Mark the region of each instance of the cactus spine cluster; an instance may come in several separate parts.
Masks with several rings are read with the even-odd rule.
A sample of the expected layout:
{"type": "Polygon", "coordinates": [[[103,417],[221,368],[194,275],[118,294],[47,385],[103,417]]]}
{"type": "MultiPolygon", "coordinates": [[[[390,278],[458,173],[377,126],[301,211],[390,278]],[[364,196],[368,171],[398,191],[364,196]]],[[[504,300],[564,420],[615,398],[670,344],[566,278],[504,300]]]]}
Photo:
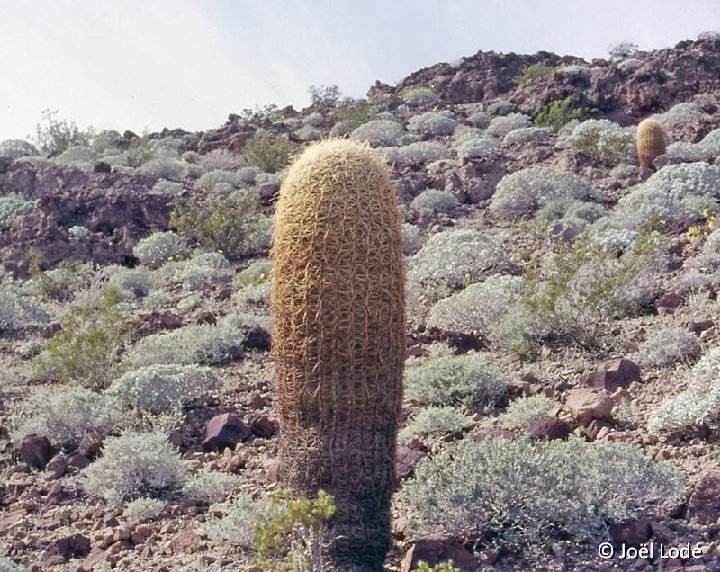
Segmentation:
{"type": "Polygon", "coordinates": [[[649,118],[640,122],[637,129],[637,153],[638,163],[645,168],[654,168],[653,162],[655,158],[666,153],[666,144],[664,131],[661,125],[655,120],[649,118]]]}
{"type": "Polygon", "coordinates": [[[394,463],[397,425],[401,402],[405,339],[404,276],[400,218],[386,163],[369,147],[346,140],[327,140],[309,148],[293,163],[282,186],[277,206],[273,239],[271,307],[280,446],[280,481],[293,491],[313,495],[322,489],[333,495],[338,509],[330,521],[330,539],[327,556],[334,570],[380,570],[390,542],[390,499],[395,480],[394,463]]]}

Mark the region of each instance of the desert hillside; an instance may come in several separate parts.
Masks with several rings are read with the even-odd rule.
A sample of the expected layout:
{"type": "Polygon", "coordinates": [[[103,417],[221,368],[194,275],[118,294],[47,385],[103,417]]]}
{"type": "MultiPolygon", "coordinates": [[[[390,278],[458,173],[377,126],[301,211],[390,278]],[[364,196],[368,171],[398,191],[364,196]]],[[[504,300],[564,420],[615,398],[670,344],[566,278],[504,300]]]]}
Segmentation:
{"type": "Polygon", "coordinates": [[[343,98],[334,85],[313,88],[311,105],[301,111],[276,105],[230,113],[225,125],[200,133],[168,128],[158,133],[80,131],[72,122],[47,112],[34,141],[0,140],[0,571],[62,571],[319,570],[317,543],[332,542],[332,508],[307,498],[292,504],[281,489],[269,300],[272,272],[270,249],[275,208],[288,167],[313,141],[344,137],[370,146],[387,162],[402,221],[407,338],[392,510],[392,539],[385,570],[720,570],[720,341],[717,293],[720,288],[720,34],[710,34],[650,53],[619,45],[608,59],[591,60],[542,52],[531,55],[485,52],[418,70],[393,86],[376,82],[363,99],[343,98]]]}

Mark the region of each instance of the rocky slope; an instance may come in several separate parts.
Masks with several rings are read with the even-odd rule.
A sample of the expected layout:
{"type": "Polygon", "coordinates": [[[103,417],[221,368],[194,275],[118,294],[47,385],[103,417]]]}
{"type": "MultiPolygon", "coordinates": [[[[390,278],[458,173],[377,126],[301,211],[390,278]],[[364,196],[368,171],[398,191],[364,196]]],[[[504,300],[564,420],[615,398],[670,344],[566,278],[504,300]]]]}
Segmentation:
{"type": "MultiPolygon", "coordinates": [[[[651,542],[668,547],[700,546],[703,553],[602,560],[597,545],[562,532],[550,546],[527,551],[509,543],[498,530],[439,530],[424,538],[413,529],[404,504],[397,504],[387,570],[412,570],[421,558],[433,564],[450,558],[464,570],[651,570],[661,566],[695,571],[720,569],[720,450],[713,416],[675,431],[653,429],[666,398],[676,396],[692,383],[691,369],[701,359],[712,376],[705,395],[720,391],[720,376],[709,359],[720,345],[717,323],[720,253],[716,218],[720,208],[720,91],[720,36],[614,60],[584,61],[543,52],[533,55],[479,53],[452,64],[439,64],[413,73],[396,86],[376,84],[368,93],[370,103],[318,103],[302,111],[276,110],[251,120],[233,116],[221,128],[200,133],[166,130],[141,140],[130,133],[112,135],[112,144],[56,157],[0,157],[0,253],[5,271],[0,307],[0,554],[28,570],[249,570],[251,554],[203,528],[224,513],[217,499],[164,490],[165,507],[145,518],[133,517],[86,487],[85,471],[103,459],[103,447],[129,420],[101,426],[94,408],[44,410],[64,384],[84,385],[88,372],[61,382],[56,365],[37,374],[37,357],[63,330],[79,336],[88,324],[66,321],[71,308],[84,306],[108,282],[122,288],[122,312],[139,320],[130,336],[111,349],[106,386],[120,374],[117,365],[200,363],[210,366],[222,382],[183,401],[182,413],[169,428],[156,420],[194,475],[206,470],[240,477],[233,487],[257,497],[278,487],[267,298],[267,243],[261,240],[225,261],[208,235],[188,236],[186,245],[168,242],[158,257],[138,245],[148,234],[168,231],[174,204],[226,194],[252,198],[255,225],[271,214],[282,174],[260,172],[277,148],[270,144],[250,152],[249,142],[268,134],[289,145],[342,133],[371,143],[389,158],[405,222],[409,286],[408,365],[421,363],[442,341],[457,356],[483,356],[507,383],[496,404],[452,403],[464,421],[454,428],[417,433],[400,446],[397,461],[399,492],[409,485],[417,468],[459,440],[481,442],[489,438],[564,442],[570,436],[595,445],[633,444],[657,461],[672,460],[686,481],[681,495],[661,511],[658,498],[638,514],[607,522],[607,540],[619,547],[651,542]],[[617,251],[597,250],[574,268],[561,301],[582,300],[569,322],[559,303],[542,333],[519,332],[524,345],[507,342],[510,325],[491,315],[503,297],[489,289],[471,300],[488,311],[478,322],[460,295],[499,279],[511,286],[516,278],[538,288],[552,283],[552,252],[589,229],[602,234],[595,223],[602,218],[619,231],[617,251]],[[592,287],[618,283],[591,268],[597,262],[630,273],[639,259],[643,270],[618,289],[638,288],[642,299],[629,311],[589,312],[582,292],[598,292],[598,308],[619,294],[592,287]],[[649,171],[638,166],[631,151],[635,123],[655,113],[671,145],[649,171]],[[568,98],[582,115],[557,130],[531,126],[541,110],[568,98]],[[663,244],[647,258],[631,259],[637,235],[648,238],[632,216],[648,206],[647,221],[663,244]],[[550,407],[515,426],[503,416],[518,398],[545,396],[550,407]],[[76,443],[59,437],[70,425],[82,428],[76,443]],[[189,255],[198,242],[216,258],[189,255]],[[517,81],[532,65],[542,73],[521,82],[517,81]],[[446,298],[468,315],[449,314],[446,298]],[[546,270],[545,281],[532,282],[536,269],[546,270]],[[438,291],[422,280],[441,276],[438,291]],[[581,119],[596,131],[583,135],[581,119]],[[528,176],[526,187],[510,176],[528,176]]],[[[610,492],[618,486],[611,469],[585,477],[589,489],[610,492]]],[[[407,397],[403,425],[406,430],[429,403],[407,397]]],[[[98,399],[105,399],[105,387],[91,387],[98,399]]],[[[12,570],[9,560],[0,560],[0,570],[12,570]]]]}

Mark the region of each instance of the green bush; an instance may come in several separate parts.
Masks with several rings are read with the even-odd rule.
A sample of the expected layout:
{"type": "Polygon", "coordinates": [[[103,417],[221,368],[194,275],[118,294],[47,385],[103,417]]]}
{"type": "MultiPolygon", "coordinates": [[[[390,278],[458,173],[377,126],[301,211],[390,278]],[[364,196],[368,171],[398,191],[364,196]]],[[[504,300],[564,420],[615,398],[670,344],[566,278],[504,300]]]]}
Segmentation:
{"type": "Polygon", "coordinates": [[[163,432],[135,432],[127,431],[120,435],[108,437],[104,443],[102,457],[94,462],[84,470],[84,485],[87,492],[94,496],[101,497],[111,504],[119,505],[128,500],[143,497],[161,498],[181,489],[187,480],[187,462],[182,460],[176,450],[167,440],[167,435],[163,432]]]}
{"type": "Polygon", "coordinates": [[[37,207],[39,200],[26,201],[21,194],[14,193],[10,193],[0,197],[0,229],[9,229],[14,219],[18,216],[32,212],[37,207]]]}
{"type": "MultiPolygon", "coordinates": [[[[520,303],[535,326],[534,330],[546,340],[555,338],[583,345],[596,345],[611,319],[638,311],[635,302],[629,294],[638,278],[651,262],[662,243],[662,236],[648,228],[636,243],[633,249],[619,256],[594,240],[588,232],[583,232],[569,244],[561,239],[556,240],[553,250],[548,256],[529,265],[523,277],[524,281],[520,303]]],[[[533,335],[528,327],[528,342],[533,335]]]]}
{"type": "Polygon", "coordinates": [[[407,400],[424,405],[462,405],[485,408],[492,407],[504,396],[508,388],[508,379],[494,368],[481,353],[471,352],[460,355],[453,354],[451,349],[446,344],[436,344],[431,346],[430,355],[425,357],[411,357],[407,359],[404,377],[404,395],[407,400]]]}
{"type": "Polygon", "coordinates": [[[202,198],[178,199],[173,203],[170,219],[170,227],[176,230],[178,234],[195,242],[206,249],[221,251],[230,261],[262,252],[268,248],[271,223],[270,218],[263,214],[253,189],[243,189],[234,193],[213,195],[202,198]]]}
{"type": "Polygon", "coordinates": [[[292,157],[300,151],[301,146],[288,140],[285,136],[277,135],[267,131],[258,130],[245,144],[243,148],[243,153],[251,165],[255,165],[263,171],[267,173],[276,173],[289,164],[292,157]]]}
{"type": "Polygon", "coordinates": [[[42,112],[41,120],[36,127],[36,132],[34,140],[41,151],[50,156],[58,155],[62,153],[72,146],[89,146],[94,136],[94,129],[91,127],[86,130],[80,130],[74,122],[69,122],[58,118],[59,112],[47,109],[42,112]]]}
{"type": "Polygon", "coordinates": [[[551,127],[557,132],[565,125],[571,121],[584,119],[589,113],[581,105],[580,107],[573,96],[569,96],[561,100],[555,100],[548,103],[541,107],[537,112],[533,121],[534,127],[551,127]]]}
{"type": "Polygon", "coordinates": [[[50,315],[45,309],[32,299],[23,295],[12,286],[2,286],[0,289],[0,335],[4,336],[8,334],[12,334],[28,328],[40,327],[46,325],[50,320],[50,315]]]}
{"type": "Polygon", "coordinates": [[[648,420],[648,429],[653,433],[663,432],[682,431],[703,426],[709,427],[713,429],[720,427],[720,348],[714,348],[699,360],[690,372],[687,387],[679,393],[666,399],[650,416],[648,420]]]}
{"type": "Polygon", "coordinates": [[[538,77],[542,77],[553,73],[554,68],[539,64],[533,64],[524,67],[520,74],[515,77],[515,80],[518,85],[522,85],[531,80],[538,77]]]}
{"type": "Polygon", "coordinates": [[[9,557],[0,557],[0,572],[22,572],[26,569],[23,566],[17,563],[9,557]]]}
{"type": "Polygon", "coordinates": [[[638,362],[642,365],[652,367],[661,367],[673,365],[683,360],[694,360],[701,354],[702,348],[697,336],[680,327],[673,327],[654,331],[648,337],[638,348],[638,362]]]}
{"type": "Polygon", "coordinates": [[[81,305],[75,305],[60,323],[61,328],[48,342],[46,349],[32,361],[33,373],[36,377],[48,377],[64,382],[72,382],[88,388],[104,388],[119,371],[118,353],[129,342],[132,331],[137,321],[127,315],[120,306],[121,294],[119,289],[107,285],[88,302],[81,305]]]}
{"type": "Polygon", "coordinates": [[[442,533],[482,540],[483,544],[501,546],[505,550],[516,549],[531,553],[549,550],[560,540],[599,542],[608,539],[608,522],[642,516],[651,517],[678,500],[683,488],[681,473],[670,464],[654,462],[634,445],[597,442],[591,444],[575,438],[564,441],[532,441],[524,438],[511,441],[497,438],[490,438],[480,441],[467,439],[449,446],[436,456],[423,460],[415,467],[415,477],[404,485],[398,496],[398,504],[412,532],[417,535],[442,533]]]}
{"type": "Polygon", "coordinates": [[[208,521],[201,527],[201,531],[215,543],[229,544],[243,548],[248,548],[252,547],[253,531],[253,524],[265,507],[265,500],[256,501],[248,493],[239,493],[225,502],[217,505],[216,508],[221,512],[223,516],[208,521]]]}
{"type": "Polygon", "coordinates": [[[336,506],[332,497],[320,489],[316,499],[311,499],[304,495],[294,498],[284,491],[274,491],[270,496],[264,510],[260,512],[253,524],[253,538],[252,545],[258,556],[257,565],[266,570],[299,570],[318,571],[326,569],[326,564],[323,560],[323,546],[328,540],[326,523],[335,512],[336,506]]]}

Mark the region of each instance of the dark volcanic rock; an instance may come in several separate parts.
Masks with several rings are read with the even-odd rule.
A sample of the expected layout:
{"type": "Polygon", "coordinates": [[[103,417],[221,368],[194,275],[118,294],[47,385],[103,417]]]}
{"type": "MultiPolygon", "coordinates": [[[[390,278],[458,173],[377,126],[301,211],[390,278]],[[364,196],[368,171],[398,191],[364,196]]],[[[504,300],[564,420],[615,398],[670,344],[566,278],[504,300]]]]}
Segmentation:
{"type": "Polygon", "coordinates": [[[720,517],[720,469],[716,468],[708,469],[701,473],[688,500],[687,509],[687,517],[696,521],[702,524],[711,524],[716,522],[720,517]]]}
{"type": "Polygon", "coordinates": [[[21,460],[34,468],[43,469],[52,457],[55,451],[47,437],[34,434],[30,434],[23,438],[18,448],[21,460]]]}
{"type": "Polygon", "coordinates": [[[53,542],[49,545],[44,554],[42,560],[45,566],[52,566],[62,564],[73,558],[83,558],[90,553],[90,540],[82,534],[76,533],[53,542]]]}
{"type": "Polygon", "coordinates": [[[209,422],[205,432],[205,436],[202,445],[205,450],[217,450],[226,447],[233,447],[238,443],[247,440],[252,434],[251,428],[235,413],[227,413],[213,417],[209,422]]]}
{"type": "Polygon", "coordinates": [[[149,176],[97,173],[89,175],[77,169],[50,165],[35,166],[16,162],[10,166],[5,189],[20,194],[27,200],[39,200],[37,207],[29,213],[16,217],[9,228],[0,234],[0,249],[5,269],[22,276],[28,273],[28,250],[35,249],[41,254],[41,268],[53,267],[63,260],[80,261],[93,261],[100,264],[126,264],[133,261],[132,249],[139,239],[149,234],[152,229],[167,229],[171,196],[148,193],[157,178],[149,176]],[[85,226],[91,234],[83,239],[75,238],[67,232],[72,226],[85,226]]]}

